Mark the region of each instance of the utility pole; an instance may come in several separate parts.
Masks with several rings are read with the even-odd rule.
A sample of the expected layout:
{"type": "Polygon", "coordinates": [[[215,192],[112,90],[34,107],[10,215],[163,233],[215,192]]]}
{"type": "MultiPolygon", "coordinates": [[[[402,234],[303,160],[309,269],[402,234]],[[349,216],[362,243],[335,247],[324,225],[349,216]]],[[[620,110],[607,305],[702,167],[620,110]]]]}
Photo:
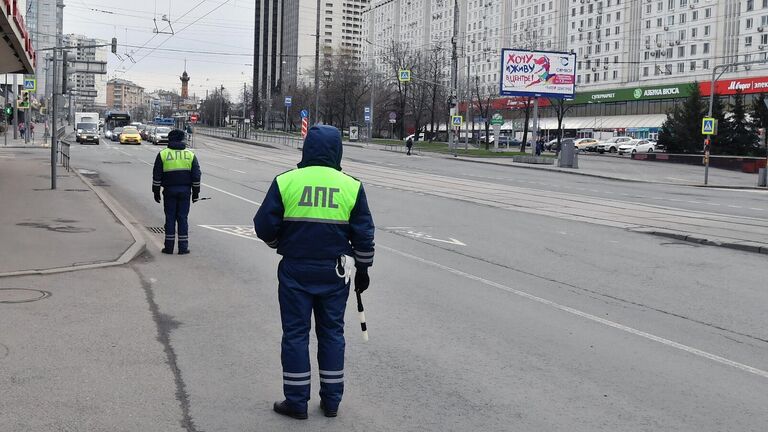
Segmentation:
{"type": "Polygon", "coordinates": [[[243,86],[242,113],[242,120],[243,138],[247,138],[246,127],[246,84],[244,81],[243,86]]]}
{"type": "Polygon", "coordinates": [[[268,70],[267,75],[267,102],[265,114],[265,130],[270,130],[271,122],[271,113],[272,103],[271,98],[272,94],[271,75],[271,70],[268,70]]]}
{"type": "Polygon", "coordinates": [[[226,127],[226,123],[224,122],[223,109],[223,94],[224,88],[223,83],[220,87],[219,98],[219,124],[224,123],[226,127]]]}
{"type": "Polygon", "coordinates": [[[316,5],[317,10],[316,17],[315,51],[315,114],[315,123],[319,122],[319,106],[320,72],[319,68],[320,32],[321,5],[321,1],[317,0],[316,5]]]}
{"type": "Polygon", "coordinates": [[[467,102],[467,116],[465,124],[467,125],[466,128],[467,132],[465,136],[465,151],[469,150],[468,149],[468,145],[470,132],[470,121],[472,121],[472,127],[474,130],[474,121],[472,118],[472,95],[470,79],[470,57],[465,48],[465,56],[467,65],[466,72],[467,102]]]}
{"type": "MultiPolygon", "coordinates": [[[[14,140],[18,138],[18,127],[19,111],[16,107],[18,106],[14,100],[14,109],[16,113],[13,123],[13,129],[14,131],[13,136],[14,140]]],[[[17,75],[13,73],[13,89],[14,99],[17,99],[18,99],[18,88],[17,75]]]]}
{"type": "MultiPolygon", "coordinates": [[[[457,96],[458,76],[458,51],[457,47],[458,39],[459,15],[459,9],[458,0],[454,0],[453,13],[454,11],[453,28],[453,33],[451,41],[452,47],[452,72],[451,103],[450,113],[451,117],[456,114],[458,108],[455,104],[457,103],[456,96],[457,96]]],[[[447,122],[447,129],[449,136],[449,148],[454,149],[454,157],[455,155],[455,148],[456,146],[454,134],[452,128],[451,118],[449,118],[447,122]]]]}
{"type": "MultiPolygon", "coordinates": [[[[5,123],[4,131],[3,136],[4,134],[4,145],[7,146],[7,137],[8,121],[8,117],[9,116],[4,113],[4,125],[5,123]]],[[[5,104],[8,105],[8,74],[5,74],[5,94],[4,101],[5,99],[5,104]]],[[[5,110],[5,107],[2,108],[5,110]]]]}
{"type": "Polygon", "coordinates": [[[53,68],[51,90],[52,88],[51,111],[51,189],[55,190],[57,186],[56,182],[57,170],[57,150],[58,138],[56,120],[57,115],[56,114],[57,107],[56,88],[57,64],[58,60],[57,55],[58,50],[54,47],[53,52],[53,68]]]}

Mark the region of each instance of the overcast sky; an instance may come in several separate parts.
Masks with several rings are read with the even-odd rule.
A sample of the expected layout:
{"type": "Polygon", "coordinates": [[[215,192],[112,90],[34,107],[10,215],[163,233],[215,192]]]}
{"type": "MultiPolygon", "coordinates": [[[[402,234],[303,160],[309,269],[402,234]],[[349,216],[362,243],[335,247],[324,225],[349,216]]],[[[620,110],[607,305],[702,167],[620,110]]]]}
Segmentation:
{"type": "Polygon", "coordinates": [[[241,92],[243,83],[251,81],[254,19],[254,2],[247,0],[136,0],[125,1],[104,0],[65,0],[64,19],[64,33],[75,33],[106,40],[118,37],[118,52],[123,61],[110,53],[108,64],[109,78],[118,77],[133,81],[151,91],[157,89],[180,89],[180,76],[184,69],[184,60],[187,59],[187,70],[190,76],[190,94],[204,97],[206,90],[222,84],[234,94],[241,92]],[[170,32],[167,22],[161,21],[164,14],[170,18],[175,35],[154,33],[154,17],[160,30],[170,32]],[[126,55],[126,51],[136,60],[135,65],[126,55]],[[227,53],[227,55],[217,55],[213,53],[227,53]]]}

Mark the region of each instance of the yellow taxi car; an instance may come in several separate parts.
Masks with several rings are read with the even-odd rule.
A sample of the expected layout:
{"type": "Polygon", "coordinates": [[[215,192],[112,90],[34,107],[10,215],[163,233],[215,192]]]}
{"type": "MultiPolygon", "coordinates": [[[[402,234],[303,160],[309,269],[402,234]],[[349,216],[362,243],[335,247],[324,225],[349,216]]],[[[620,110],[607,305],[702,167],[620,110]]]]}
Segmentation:
{"type": "Polygon", "coordinates": [[[134,127],[125,127],[122,131],[119,136],[119,140],[120,144],[131,144],[129,143],[137,144],[141,144],[142,140],[138,129],[134,127]]]}

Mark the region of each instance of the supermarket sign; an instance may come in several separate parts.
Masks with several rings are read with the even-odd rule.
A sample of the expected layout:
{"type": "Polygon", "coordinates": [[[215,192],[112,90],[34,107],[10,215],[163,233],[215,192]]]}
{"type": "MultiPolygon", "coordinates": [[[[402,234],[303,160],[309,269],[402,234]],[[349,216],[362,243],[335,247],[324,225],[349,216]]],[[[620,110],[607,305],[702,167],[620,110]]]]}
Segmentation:
{"type": "MultiPolygon", "coordinates": [[[[577,93],[573,103],[581,104],[588,103],[666,99],[683,98],[690,96],[691,83],[681,83],[662,86],[657,86],[615,89],[602,91],[577,93]]],[[[745,94],[768,93],[768,76],[739,79],[728,79],[717,81],[715,85],[715,94],[720,95],[734,95],[739,91],[745,94]]],[[[699,88],[702,96],[710,96],[711,82],[699,82],[699,88]]]]}
{"type": "MultiPolygon", "coordinates": [[[[768,93],[768,77],[753,77],[755,78],[733,79],[728,79],[717,81],[715,84],[715,93],[719,95],[732,95],[739,91],[745,94],[762,93],[768,93]]],[[[704,82],[699,84],[702,95],[709,96],[711,84],[710,82],[704,82]]]]}
{"type": "Polygon", "coordinates": [[[690,93],[690,83],[660,86],[629,88],[625,88],[594,92],[577,93],[573,103],[579,104],[605,102],[628,101],[659,99],[682,98],[687,97],[690,93]]]}

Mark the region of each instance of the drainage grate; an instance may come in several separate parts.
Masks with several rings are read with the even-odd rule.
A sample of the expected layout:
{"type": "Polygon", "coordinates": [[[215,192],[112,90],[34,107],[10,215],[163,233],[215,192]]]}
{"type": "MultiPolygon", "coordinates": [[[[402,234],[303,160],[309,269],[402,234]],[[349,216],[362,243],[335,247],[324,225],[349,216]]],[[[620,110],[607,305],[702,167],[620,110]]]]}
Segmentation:
{"type": "Polygon", "coordinates": [[[165,231],[164,227],[146,227],[148,231],[149,231],[156,234],[164,234],[165,232],[165,231]]]}

